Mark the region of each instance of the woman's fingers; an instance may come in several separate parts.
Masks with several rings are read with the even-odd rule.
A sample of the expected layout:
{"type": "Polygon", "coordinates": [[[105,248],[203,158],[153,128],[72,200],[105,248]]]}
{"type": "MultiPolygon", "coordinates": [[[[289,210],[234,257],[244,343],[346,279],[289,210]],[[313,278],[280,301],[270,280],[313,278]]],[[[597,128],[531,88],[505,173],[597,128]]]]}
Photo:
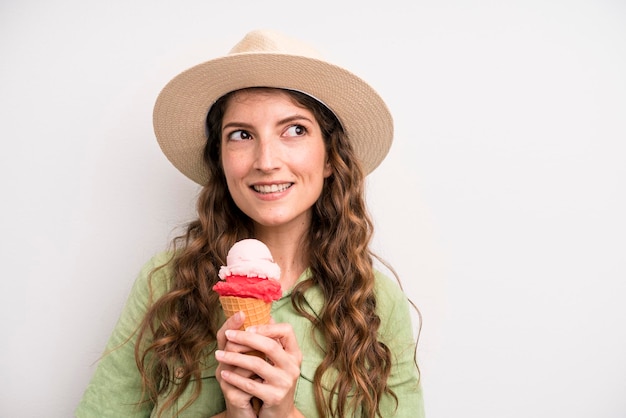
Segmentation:
{"type": "Polygon", "coordinates": [[[229,366],[221,369],[231,372],[246,378],[250,378],[259,375],[259,371],[265,371],[264,367],[269,365],[261,355],[251,355],[250,351],[246,352],[239,352],[227,350],[216,350],[215,356],[221,366],[229,366]]]}
{"type": "Polygon", "coordinates": [[[228,341],[239,345],[246,346],[264,353],[271,362],[280,366],[282,360],[287,360],[291,363],[295,361],[299,369],[302,359],[302,355],[296,337],[290,324],[281,323],[277,324],[262,325],[250,327],[244,332],[229,329],[226,333],[226,337],[228,341]],[[284,356],[284,353],[290,354],[288,358],[284,356]],[[261,336],[265,338],[259,338],[261,336]]]}
{"type": "Polygon", "coordinates": [[[225,321],[221,328],[217,331],[217,338],[218,348],[222,349],[225,347],[227,340],[225,336],[225,332],[229,330],[240,330],[244,323],[245,315],[243,312],[238,312],[233,315],[225,321]]]}
{"type": "Polygon", "coordinates": [[[220,378],[242,391],[250,394],[263,400],[263,407],[266,412],[273,411],[279,416],[293,406],[294,396],[296,383],[299,376],[302,357],[293,329],[289,324],[271,324],[249,328],[248,331],[226,330],[227,346],[249,347],[262,354],[261,357],[226,350],[216,350],[216,357],[220,364],[231,366],[222,368],[220,378]],[[249,377],[232,371],[243,369],[253,372],[253,376],[249,377]]]}
{"type": "MultiPolygon", "coordinates": [[[[222,376],[237,376],[241,379],[255,379],[255,373],[246,368],[242,368],[224,362],[220,362],[216,371],[216,376],[225,399],[227,407],[231,416],[235,416],[248,417],[252,418],[257,416],[253,410],[250,403],[252,396],[249,392],[243,391],[236,385],[231,384],[231,380],[225,378],[222,376]]],[[[226,337],[226,333],[232,330],[239,330],[243,326],[245,315],[243,312],[239,312],[227,319],[217,333],[217,346],[219,350],[223,350],[234,353],[242,353],[250,351],[250,348],[228,340],[226,337]]]]}
{"type": "MultiPolygon", "coordinates": [[[[274,324],[251,327],[246,331],[267,337],[277,342],[284,351],[288,353],[300,364],[302,359],[302,355],[292,327],[290,324],[282,323],[280,324],[274,324]]],[[[271,358],[272,351],[267,354],[271,358]]]]}

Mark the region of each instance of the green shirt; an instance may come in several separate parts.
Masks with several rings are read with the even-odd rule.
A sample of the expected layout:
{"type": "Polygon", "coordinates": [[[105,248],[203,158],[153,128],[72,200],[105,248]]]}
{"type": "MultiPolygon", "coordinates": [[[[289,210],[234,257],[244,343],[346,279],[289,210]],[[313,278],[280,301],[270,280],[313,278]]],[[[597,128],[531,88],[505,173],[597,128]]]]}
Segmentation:
{"type": "MultiPolygon", "coordinates": [[[[76,410],[76,417],[118,418],[127,417],[155,417],[157,410],[149,403],[137,404],[142,395],[141,379],[134,359],[135,331],[146,312],[150,302],[150,286],[155,300],[166,291],[171,277],[171,270],[167,268],[159,270],[148,279],[150,273],[154,267],[163,265],[170,256],[167,252],[156,256],[145,265],[134,285],[125,307],[111,336],[103,356],[76,410]]],[[[396,411],[394,401],[389,395],[383,398],[381,408],[383,417],[423,418],[424,414],[422,394],[418,379],[418,370],[413,361],[415,344],[407,299],[397,284],[376,271],[377,312],[381,320],[380,339],[391,349],[393,365],[388,384],[398,397],[398,406],[396,411]]],[[[295,406],[308,418],[318,417],[314,399],[313,376],[323,357],[323,353],[312,336],[312,324],[293,309],[288,290],[272,307],[272,316],[277,323],[291,323],[303,355],[300,375],[295,393],[295,406]]],[[[202,374],[202,390],[199,398],[179,415],[178,411],[190,399],[193,389],[190,384],[174,406],[161,416],[166,417],[203,418],[210,417],[225,410],[225,402],[215,375],[217,364],[213,355],[208,355],[205,362],[206,367],[202,374]]],[[[313,287],[304,294],[307,307],[310,313],[319,313],[323,304],[323,297],[319,288],[313,287]]],[[[333,381],[333,370],[324,375],[326,383],[333,381]]],[[[306,270],[298,281],[306,279],[309,274],[306,270]]]]}

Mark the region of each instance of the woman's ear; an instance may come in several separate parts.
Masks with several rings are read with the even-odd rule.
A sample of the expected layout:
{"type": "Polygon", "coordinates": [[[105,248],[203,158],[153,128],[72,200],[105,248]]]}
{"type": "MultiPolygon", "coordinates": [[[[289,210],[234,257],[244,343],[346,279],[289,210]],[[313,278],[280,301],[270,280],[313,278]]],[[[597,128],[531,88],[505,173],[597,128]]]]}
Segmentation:
{"type": "Polygon", "coordinates": [[[327,158],[327,161],[326,161],[323,174],[324,174],[324,178],[328,178],[332,173],[332,167],[330,161],[329,162],[327,158]]]}

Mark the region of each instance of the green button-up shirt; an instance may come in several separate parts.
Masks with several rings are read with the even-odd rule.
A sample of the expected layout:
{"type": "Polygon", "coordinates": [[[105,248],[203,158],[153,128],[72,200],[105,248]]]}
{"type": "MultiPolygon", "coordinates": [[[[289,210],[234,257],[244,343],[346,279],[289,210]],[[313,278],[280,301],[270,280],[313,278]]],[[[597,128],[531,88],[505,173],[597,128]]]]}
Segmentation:
{"type": "MultiPolygon", "coordinates": [[[[150,288],[152,288],[154,301],[166,291],[171,277],[171,270],[167,268],[159,270],[149,280],[149,273],[157,266],[163,265],[170,256],[167,252],[156,256],[145,265],[133,287],[125,307],[111,336],[105,351],[76,411],[76,418],[156,417],[157,411],[151,403],[138,404],[142,395],[141,378],[134,359],[135,331],[145,314],[150,302],[150,288]]],[[[377,312],[381,320],[380,339],[392,350],[393,364],[388,383],[398,398],[398,408],[390,396],[383,397],[381,408],[383,418],[392,417],[423,418],[424,410],[418,372],[413,360],[415,343],[412,330],[408,301],[396,283],[377,271],[376,278],[377,312]]],[[[295,406],[308,418],[319,417],[315,407],[313,383],[313,376],[323,357],[323,352],[317,345],[312,335],[312,324],[293,309],[288,290],[272,307],[272,316],[277,323],[291,323],[303,355],[301,370],[295,394],[295,406]]],[[[207,355],[202,376],[202,390],[199,398],[189,407],[178,413],[191,397],[193,389],[190,385],[172,408],[164,412],[163,417],[202,418],[210,417],[225,410],[224,398],[215,375],[217,364],[213,355],[207,355]]],[[[324,300],[319,288],[313,287],[304,294],[308,311],[316,315],[321,310],[324,300]]],[[[329,371],[324,375],[325,382],[333,382],[333,371],[329,371]]],[[[310,274],[306,270],[298,281],[305,280],[310,274]]],[[[354,411],[354,416],[358,417],[361,411],[354,411]]]]}

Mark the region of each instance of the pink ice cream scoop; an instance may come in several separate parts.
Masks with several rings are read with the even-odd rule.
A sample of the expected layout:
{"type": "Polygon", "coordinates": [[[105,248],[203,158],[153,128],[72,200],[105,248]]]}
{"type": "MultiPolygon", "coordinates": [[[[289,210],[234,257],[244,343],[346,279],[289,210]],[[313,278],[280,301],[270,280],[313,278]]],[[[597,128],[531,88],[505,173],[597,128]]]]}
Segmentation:
{"type": "Polygon", "coordinates": [[[278,299],[283,295],[280,284],[280,267],[275,263],[267,246],[261,241],[254,239],[245,239],[233,244],[227,256],[227,265],[220,268],[219,275],[222,280],[212,288],[221,296],[233,296],[243,298],[261,299],[268,303],[278,299]]]}

